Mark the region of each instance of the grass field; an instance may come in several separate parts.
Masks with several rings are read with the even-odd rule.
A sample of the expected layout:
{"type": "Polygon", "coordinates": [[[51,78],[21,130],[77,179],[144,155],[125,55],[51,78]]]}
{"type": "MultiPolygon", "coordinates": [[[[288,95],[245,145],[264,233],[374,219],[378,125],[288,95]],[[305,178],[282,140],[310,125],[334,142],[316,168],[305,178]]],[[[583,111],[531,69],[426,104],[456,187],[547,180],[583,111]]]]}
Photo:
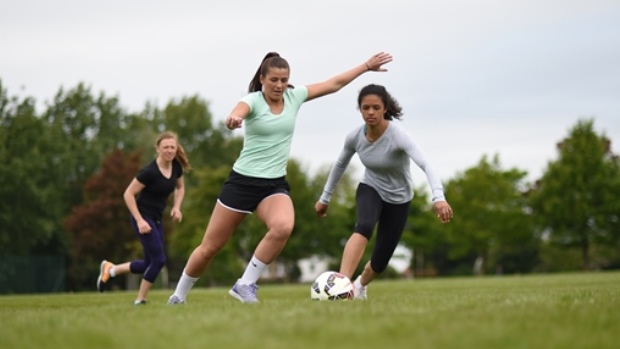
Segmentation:
{"type": "Polygon", "coordinates": [[[367,301],[316,302],[309,299],[309,285],[263,286],[259,291],[261,303],[253,305],[241,304],[227,295],[228,289],[195,289],[190,294],[187,305],[169,306],[165,302],[171,291],[153,291],[147,306],[132,306],[135,292],[123,292],[12,296],[0,296],[0,348],[160,348],[173,349],[196,348],[310,348],[314,349],[349,348],[590,348],[620,348],[620,273],[595,273],[471,278],[443,278],[394,281],[377,281],[369,286],[367,301]]]}

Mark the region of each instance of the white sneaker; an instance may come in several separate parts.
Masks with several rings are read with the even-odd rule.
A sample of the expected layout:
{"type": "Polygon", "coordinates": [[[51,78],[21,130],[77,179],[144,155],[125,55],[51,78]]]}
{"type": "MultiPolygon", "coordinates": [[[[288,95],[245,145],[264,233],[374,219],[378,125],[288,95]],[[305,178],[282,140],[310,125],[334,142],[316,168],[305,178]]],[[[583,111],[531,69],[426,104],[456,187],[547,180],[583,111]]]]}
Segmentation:
{"type": "Polygon", "coordinates": [[[354,299],[360,300],[364,300],[367,299],[367,286],[363,286],[360,281],[362,276],[358,276],[355,280],[353,284],[354,292],[354,299]]]}
{"type": "Polygon", "coordinates": [[[175,295],[174,294],[170,296],[167,303],[169,305],[174,305],[185,304],[185,300],[181,300],[180,298],[175,295]]]}
{"type": "Polygon", "coordinates": [[[234,285],[229,291],[229,295],[233,297],[243,303],[258,303],[257,293],[258,287],[255,283],[247,285],[242,284],[238,281],[234,285]]]}

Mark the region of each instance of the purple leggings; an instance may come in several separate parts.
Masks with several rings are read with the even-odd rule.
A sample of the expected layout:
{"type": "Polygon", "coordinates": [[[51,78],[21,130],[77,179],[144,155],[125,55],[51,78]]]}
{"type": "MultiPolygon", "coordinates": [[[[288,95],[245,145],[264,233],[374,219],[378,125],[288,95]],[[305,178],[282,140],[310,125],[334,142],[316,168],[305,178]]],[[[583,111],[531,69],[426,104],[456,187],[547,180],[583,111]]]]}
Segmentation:
{"type": "Polygon", "coordinates": [[[164,237],[163,224],[160,222],[148,217],[144,217],[151,227],[151,232],[146,234],[140,234],[135,219],[132,217],[130,218],[132,227],[140,240],[144,251],[144,260],[135,260],[130,263],[130,272],[136,274],[143,274],[143,279],[152,283],[155,281],[161,270],[166,265],[166,259],[164,247],[164,237]]]}

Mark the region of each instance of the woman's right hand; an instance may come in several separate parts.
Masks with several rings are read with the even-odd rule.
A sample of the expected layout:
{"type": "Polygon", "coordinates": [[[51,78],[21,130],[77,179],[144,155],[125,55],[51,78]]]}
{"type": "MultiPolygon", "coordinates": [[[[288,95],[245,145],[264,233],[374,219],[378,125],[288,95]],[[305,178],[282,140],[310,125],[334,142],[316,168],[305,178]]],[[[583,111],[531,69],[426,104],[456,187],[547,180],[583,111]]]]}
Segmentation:
{"type": "Polygon", "coordinates": [[[140,234],[147,234],[151,232],[151,226],[143,219],[141,219],[137,221],[137,226],[140,234]]]}
{"type": "Polygon", "coordinates": [[[230,115],[226,120],[226,125],[228,129],[233,130],[241,127],[243,122],[243,118],[236,116],[230,115]]]}
{"type": "Polygon", "coordinates": [[[318,216],[321,217],[326,217],[327,213],[328,205],[324,204],[319,201],[317,201],[317,203],[315,205],[315,210],[318,216]]]}

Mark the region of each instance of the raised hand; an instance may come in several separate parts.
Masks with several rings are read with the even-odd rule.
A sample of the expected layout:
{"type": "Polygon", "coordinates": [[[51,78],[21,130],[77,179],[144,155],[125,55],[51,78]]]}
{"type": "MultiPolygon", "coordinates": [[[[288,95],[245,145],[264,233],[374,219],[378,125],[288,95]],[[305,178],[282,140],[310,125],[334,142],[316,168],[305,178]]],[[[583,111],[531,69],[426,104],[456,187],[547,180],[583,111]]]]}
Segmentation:
{"type": "Polygon", "coordinates": [[[388,70],[382,67],[382,66],[392,61],[393,59],[391,55],[385,52],[381,52],[374,55],[365,62],[365,64],[368,70],[375,71],[379,71],[384,72],[388,70]]]}

